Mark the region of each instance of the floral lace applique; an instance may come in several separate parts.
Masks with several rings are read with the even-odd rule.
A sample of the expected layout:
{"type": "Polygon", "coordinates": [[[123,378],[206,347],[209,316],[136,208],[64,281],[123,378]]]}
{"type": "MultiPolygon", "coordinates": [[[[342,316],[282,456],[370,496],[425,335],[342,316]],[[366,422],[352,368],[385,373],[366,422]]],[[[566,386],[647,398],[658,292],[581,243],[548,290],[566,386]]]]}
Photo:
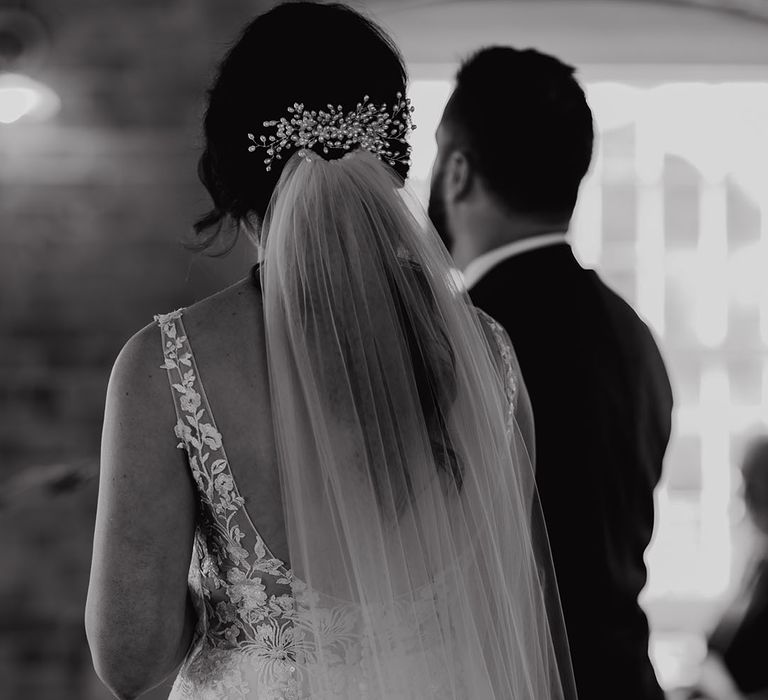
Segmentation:
{"type": "MultiPolygon", "coordinates": [[[[314,700],[366,699],[365,685],[372,672],[365,626],[375,620],[376,629],[403,649],[403,681],[415,672],[413,651],[440,631],[434,613],[437,603],[449,604],[438,580],[421,590],[416,600],[405,599],[393,609],[368,609],[363,617],[360,605],[325,599],[292,574],[283,562],[272,555],[249,518],[230,469],[221,434],[217,429],[182,322],[182,310],[155,317],[161,330],[164,355],[163,369],[167,371],[178,418],[174,430],[180,448],[185,450],[198,495],[198,518],[189,576],[190,593],[199,619],[194,639],[168,700],[298,700],[308,675],[317,675],[328,680],[328,688],[312,696],[314,700]]],[[[491,322],[507,372],[507,388],[511,409],[516,385],[511,351],[502,328],[491,322]]],[[[445,697],[457,690],[435,686],[429,697],[445,697]]],[[[389,697],[403,697],[402,689],[392,688],[389,697]]]]}
{"type": "Polygon", "coordinates": [[[508,404],[507,429],[511,431],[515,418],[518,383],[516,368],[511,342],[507,333],[498,321],[483,311],[478,309],[481,320],[487,323],[495,339],[502,361],[504,370],[505,388],[508,404]]]}
{"type": "Polygon", "coordinates": [[[174,430],[180,448],[185,450],[198,493],[199,504],[195,548],[190,571],[190,586],[198,617],[196,639],[179,674],[171,698],[268,698],[276,700],[291,700],[296,694],[293,678],[295,602],[291,588],[293,577],[289,569],[271,554],[249,518],[231,472],[220,433],[216,427],[181,319],[182,310],[154,317],[161,329],[164,355],[163,369],[167,370],[177,412],[177,421],[174,430]]]}

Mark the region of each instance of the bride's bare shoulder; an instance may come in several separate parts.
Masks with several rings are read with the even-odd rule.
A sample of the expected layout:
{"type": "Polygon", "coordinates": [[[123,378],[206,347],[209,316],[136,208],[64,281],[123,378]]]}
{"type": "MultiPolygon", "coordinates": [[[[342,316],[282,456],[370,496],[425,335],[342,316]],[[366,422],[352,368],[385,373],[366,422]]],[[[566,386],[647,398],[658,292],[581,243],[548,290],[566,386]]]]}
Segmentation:
{"type": "MultiPolygon", "coordinates": [[[[181,314],[184,326],[196,353],[206,354],[236,345],[239,338],[247,340],[261,334],[261,299],[259,291],[251,280],[247,278],[184,309],[181,314]]],[[[113,383],[131,385],[139,377],[144,388],[157,396],[168,389],[165,369],[162,367],[164,360],[160,331],[157,321],[153,321],[132,336],[123,347],[114,365],[112,375],[113,383]]],[[[173,316],[169,314],[160,314],[159,318],[173,316]]],[[[142,396],[143,401],[150,396],[142,396]]]]}
{"type": "Polygon", "coordinates": [[[224,334],[244,332],[252,328],[253,324],[259,324],[261,319],[261,294],[250,277],[242,280],[186,308],[183,314],[184,323],[190,335],[206,338],[210,335],[213,339],[220,338],[224,334]]]}

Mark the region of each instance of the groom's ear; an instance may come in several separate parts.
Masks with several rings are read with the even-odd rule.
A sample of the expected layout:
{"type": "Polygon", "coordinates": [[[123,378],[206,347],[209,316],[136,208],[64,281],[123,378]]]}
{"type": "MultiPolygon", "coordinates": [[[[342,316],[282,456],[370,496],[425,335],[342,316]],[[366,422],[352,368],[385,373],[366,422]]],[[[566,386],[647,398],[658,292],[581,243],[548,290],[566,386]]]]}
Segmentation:
{"type": "Polygon", "coordinates": [[[466,197],[471,188],[474,175],[471,163],[464,151],[456,150],[449,155],[445,170],[445,178],[444,183],[446,200],[452,202],[458,201],[466,197]]]}

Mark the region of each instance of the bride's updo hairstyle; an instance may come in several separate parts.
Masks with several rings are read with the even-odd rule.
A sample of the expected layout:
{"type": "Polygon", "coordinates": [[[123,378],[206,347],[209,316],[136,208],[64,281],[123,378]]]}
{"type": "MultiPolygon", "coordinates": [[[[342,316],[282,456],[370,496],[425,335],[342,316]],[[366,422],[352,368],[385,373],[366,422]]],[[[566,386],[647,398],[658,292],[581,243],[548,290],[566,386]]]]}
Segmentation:
{"type": "MultiPolygon", "coordinates": [[[[391,39],[373,22],[345,5],[287,1],[254,19],[224,58],[209,94],[204,123],[205,149],[199,161],[199,177],[213,199],[213,208],[195,224],[196,239],[190,247],[214,255],[224,254],[234,247],[242,221],[256,227],[263,221],[284,167],[297,148],[285,147],[267,169],[265,150],[248,151],[253,141],[272,132],[263,123],[290,116],[287,109],[300,102],[306,110],[326,110],[329,104],[348,113],[367,98],[375,106],[387,105],[389,112],[406,94],[407,79],[403,59],[391,39]]],[[[438,468],[453,476],[460,488],[461,470],[452,446],[446,438],[444,418],[455,398],[455,372],[453,352],[448,337],[434,338],[417,325],[392,279],[392,294],[400,306],[402,329],[411,360],[416,388],[438,468]]],[[[421,299],[420,308],[436,308],[424,271],[403,261],[402,274],[421,299]]],[[[388,166],[405,181],[409,165],[396,158],[407,160],[408,146],[399,139],[388,139],[386,148],[396,156],[388,166]]],[[[316,145],[313,150],[327,160],[343,157],[349,151],[324,144],[316,145]]]]}
{"type": "MultiPolygon", "coordinates": [[[[209,93],[204,122],[205,149],[198,163],[199,177],[212,198],[213,208],[194,224],[195,239],[190,245],[193,249],[209,251],[215,245],[216,254],[223,254],[234,246],[239,226],[232,227],[229,241],[219,240],[226,222],[262,221],[283,167],[294,149],[285,149],[267,172],[262,151],[250,153],[248,134],[261,135],[264,121],[280,119],[295,102],[303,103],[306,109],[325,109],[329,103],[351,110],[368,95],[372,104],[392,106],[406,91],[406,73],[401,55],[389,37],[374,23],[350,8],[340,4],[318,4],[311,2],[288,2],[277,6],[253,20],[224,58],[209,93]]],[[[404,180],[408,172],[408,164],[396,162],[393,168],[404,180]]],[[[389,145],[393,151],[403,153],[404,145],[392,140],[389,145]]],[[[332,151],[325,158],[342,157],[346,151],[332,151]]]]}

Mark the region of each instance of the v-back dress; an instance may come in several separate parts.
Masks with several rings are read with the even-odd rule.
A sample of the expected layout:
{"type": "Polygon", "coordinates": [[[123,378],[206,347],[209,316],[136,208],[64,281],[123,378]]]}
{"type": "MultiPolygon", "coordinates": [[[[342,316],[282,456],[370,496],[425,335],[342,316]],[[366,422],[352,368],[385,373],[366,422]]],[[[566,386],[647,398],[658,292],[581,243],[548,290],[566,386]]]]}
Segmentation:
{"type": "MultiPolygon", "coordinates": [[[[193,640],[173,686],[169,700],[299,700],[301,670],[321,661],[312,658],[313,640],[307,626],[302,624],[302,610],[316,594],[294,575],[288,565],[274,556],[249,517],[229,464],[222,435],[217,428],[182,320],[183,309],[155,317],[161,332],[164,357],[176,411],[175,435],[178,447],[186,451],[198,501],[195,534],[188,584],[197,619],[193,640]]],[[[322,663],[333,664],[334,688],[311,700],[366,699],[363,666],[364,651],[355,632],[360,614],[359,606],[344,602],[324,610],[323,649],[331,645],[335,652],[332,659],[325,656],[322,663]]],[[[506,379],[510,427],[514,408],[517,382],[516,369],[505,332],[495,321],[481,312],[499,347],[506,379]]],[[[406,628],[410,625],[407,618],[394,623],[406,628]]],[[[414,615],[411,607],[403,614],[414,615]]]]}

